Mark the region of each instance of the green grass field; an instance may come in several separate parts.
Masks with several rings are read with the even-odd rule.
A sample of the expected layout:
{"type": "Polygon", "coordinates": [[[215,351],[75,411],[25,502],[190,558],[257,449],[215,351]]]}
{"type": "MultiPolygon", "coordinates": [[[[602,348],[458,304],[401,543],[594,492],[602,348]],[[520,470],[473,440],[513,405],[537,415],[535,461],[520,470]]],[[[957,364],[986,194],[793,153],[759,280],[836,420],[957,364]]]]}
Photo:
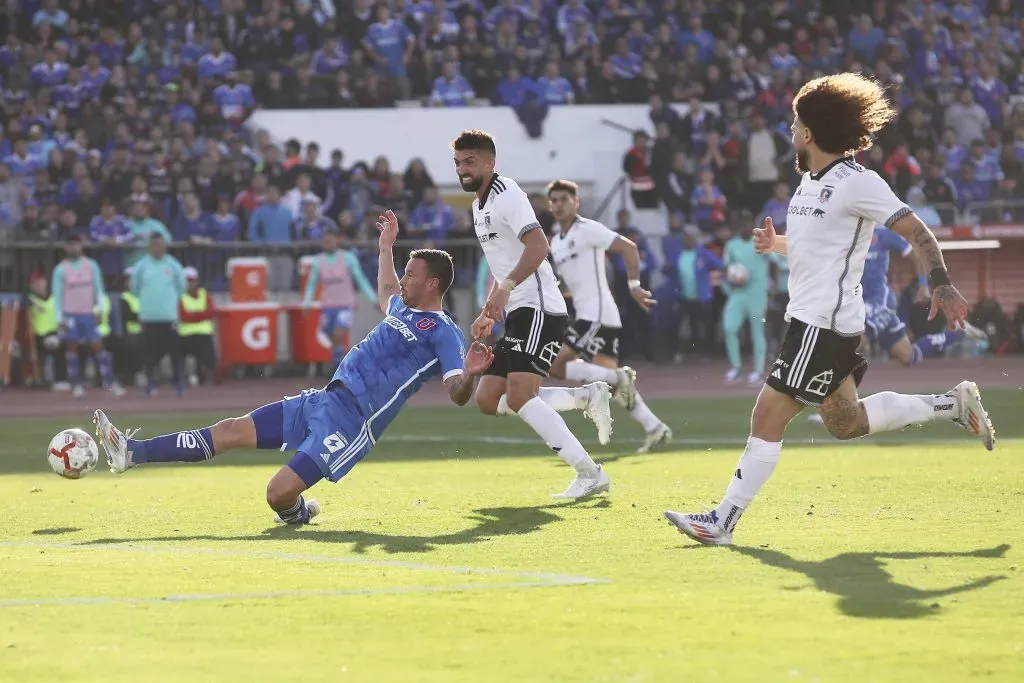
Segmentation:
{"type": "MultiPolygon", "coordinates": [[[[1024,526],[1022,394],[989,391],[985,399],[1003,439],[993,455],[949,424],[848,444],[835,444],[820,428],[798,421],[776,475],[744,519],[732,548],[695,547],[661,519],[663,509],[700,509],[720,497],[745,439],[750,399],[659,402],[654,405],[677,432],[671,453],[632,456],[641,433],[620,413],[616,443],[600,449],[586,424],[573,421],[613,477],[612,495],[577,504],[552,504],[549,494],[564,489],[572,474],[515,419],[485,419],[469,408],[408,409],[373,453],[339,485],[322,484],[314,495],[325,507],[316,524],[300,529],[277,527],[262,498],[266,481],[287,456],[274,452],[234,454],[204,465],[138,468],[119,478],[100,470],[78,482],[50,474],[43,454],[48,439],[74,419],[0,422],[0,681],[86,681],[460,682],[909,681],[1024,681],[1024,526]]],[[[145,418],[143,436],[209,423],[214,415],[145,418]]]]}

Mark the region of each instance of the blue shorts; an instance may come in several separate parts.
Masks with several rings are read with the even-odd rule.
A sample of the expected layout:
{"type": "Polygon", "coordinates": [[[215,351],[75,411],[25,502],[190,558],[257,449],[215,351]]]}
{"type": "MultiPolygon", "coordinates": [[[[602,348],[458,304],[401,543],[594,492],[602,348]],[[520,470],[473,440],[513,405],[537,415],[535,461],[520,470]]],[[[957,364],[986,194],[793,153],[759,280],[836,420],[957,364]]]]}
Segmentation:
{"type": "Polygon", "coordinates": [[[331,336],[336,329],[348,330],[351,328],[353,319],[353,310],[349,307],[343,307],[341,308],[326,308],[321,311],[320,326],[320,331],[327,335],[331,336]]]}
{"type": "Polygon", "coordinates": [[[69,314],[64,316],[62,338],[66,343],[75,344],[95,343],[101,341],[101,337],[96,318],[93,314],[69,314]]]}
{"type": "Polygon", "coordinates": [[[890,349],[901,339],[906,336],[906,325],[898,316],[895,295],[890,291],[885,300],[872,302],[865,301],[866,316],[865,325],[865,333],[869,340],[876,342],[886,351],[890,349]]]}
{"type": "Polygon", "coordinates": [[[282,449],[293,449],[316,463],[325,479],[336,482],[345,476],[371,449],[374,442],[356,400],[344,386],[331,389],[308,390],[297,396],[288,397],[281,402],[283,409],[282,449]]]}

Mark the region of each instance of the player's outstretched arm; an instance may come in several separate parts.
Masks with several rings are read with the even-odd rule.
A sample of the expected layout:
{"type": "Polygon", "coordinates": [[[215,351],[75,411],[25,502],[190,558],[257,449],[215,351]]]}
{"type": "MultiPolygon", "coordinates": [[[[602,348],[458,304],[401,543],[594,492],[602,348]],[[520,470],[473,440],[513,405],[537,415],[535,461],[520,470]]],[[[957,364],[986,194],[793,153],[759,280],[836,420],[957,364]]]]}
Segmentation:
{"type": "Polygon", "coordinates": [[[476,340],[471,346],[466,356],[463,373],[444,379],[445,386],[452,401],[458,405],[463,406],[468,402],[474,391],[479,379],[493,361],[493,352],[491,348],[476,340]]]}
{"type": "Polygon", "coordinates": [[[966,300],[952,284],[948,274],[940,246],[934,234],[921,219],[908,209],[905,214],[890,224],[890,229],[908,241],[911,245],[923,271],[928,273],[928,283],[932,293],[932,303],[928,319],[933,319],[940,311],[944,314],[951,329],[964,326],[967,317],[968,305],[966,300]]]}
{"type": "Polygon", "coordinates": [[[394,264],[393,247],[398,235],[398,220],[393,211],[389,210],[380,216],[376,225],[380,234],[379,241],[379,257],[377,291],[378,304],[382,312],[387,313],[390,297],[400,292],[400,283],[394,264]]]}
{"type": "Polygon", "coordinates": [[[637,245],[632,240],[618,235],[607,250],[622,255],[626,268],[630,294],[643,310],[649,311],[656,302],[651,296],[651,292],[642,288],[640,281],[640,257],[637,245]]]}
{"type": "Polygon", "coordinates": [[[504,308],[508,301],[513,289],[532,275],[547,258],[549,251],[549,242],[539,224],[534,226],[528,226],[520,238],[524,245],[525,249],[516,265],[505,280],[495,284],[489,296],[484,308],[483,314],[490,319],[498,321],[504,320],[504,308]]]}

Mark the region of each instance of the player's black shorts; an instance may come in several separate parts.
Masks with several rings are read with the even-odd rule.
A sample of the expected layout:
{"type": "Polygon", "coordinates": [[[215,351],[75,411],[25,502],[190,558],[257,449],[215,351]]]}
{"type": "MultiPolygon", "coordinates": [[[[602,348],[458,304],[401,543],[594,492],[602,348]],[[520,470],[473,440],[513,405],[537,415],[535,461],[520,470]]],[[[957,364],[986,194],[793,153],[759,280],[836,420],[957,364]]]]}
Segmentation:
{"type": "Polygon", "coordinates": [[[550,315],[534,308],[520,308],[507,313],[505,323],[504,334],[494,346],[494,359],[486,375],[505,377],[510,373],[523,372],[547,377],[553,362],[561,348],[562,341],[565,335],[567,316],[561,315],[550,315]]]}
{"type": "Polygon", "coordinates": [[[583,320],[577,320],[567,327],[565,337],[565,344],[574,350],[580,358],[588,362],[593,360],[594,356],[603,355],[618,360],[620,328],[608,327],[595,322],[583,320]]]}
{"type": "Polygon", "coordinates": [[[857,352],[861,336],[843,336],[833,331],[808,325],[794,318],[789,325],[778,356],[766,381],[768,386],[809,405],[819,405],[836,390],[847,377],[852,375],[858,386],[867,370],[867,361],[857,352]]]}

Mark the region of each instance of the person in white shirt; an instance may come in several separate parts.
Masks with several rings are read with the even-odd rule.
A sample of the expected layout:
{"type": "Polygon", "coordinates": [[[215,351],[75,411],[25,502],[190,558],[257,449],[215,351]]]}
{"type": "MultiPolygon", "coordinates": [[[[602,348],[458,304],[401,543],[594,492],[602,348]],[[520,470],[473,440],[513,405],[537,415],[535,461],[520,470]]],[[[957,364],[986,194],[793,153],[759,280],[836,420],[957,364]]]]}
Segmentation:
{"type": "Polygon", "coordinates": [[[318,208],[317,214],[319,214],[323,204],[323,199],[315,194],[311,189],[312,183],[311,177],[307,174],[303,173],[296,180],[296,186],[287,192],[282,198],[281,203],[290,210],[293,217],[298,217],[303,215],[302,208],[305,203],[310,202],[315,203],[318,208]]]}
{"type": "Polygon", "coordinates": [[[672,439],[672,432],[648,407],[635,389],[636,371],[629,367],[619,367],[618,347],[622,321],[608,282],[606,253],[611,252],[622,254],[626,266],[631,295],[642,309],[649,310],[654,303],[649,292],[640,285],[639,275],[640,259],[636,244],[598,222],[579,216],[580,202],[578,184],[567,180],[556,180],[547,186],[549,207],[558,227],[551,240],[551,254],[556,273],[575,306],[575,321],[567,328],[564,343],[551,369],[551,377],[579,382],[604,381],[615,388],[615,398],[645,430],[646,437],[638,452],[645,453],[672,439]]]}
{"type": "Polygon", "coordinates": [[[504,322],[504,333],[494,346],[494,359],[476,391],[476,403],[484,414],[496,415],[508,411],[517,413],[577,474],[567,489],[554,497],[579,499],[610,490],[610,479],[602,467],[594,462],[559,414],[559,410],[583,409],[597,426],[600,443],[607,443],[611,434],[610,387],[601,381],[581,388],[541,387],[561,347],[567,320],[567,309],[548,259],[549,244],[525,192],[512,179],[495,173],[496,153],[494,138],[482,130],[466,130],[452,142],[455,167],[462,189],[476,195],[472,208],[475,231],[495,280],[482,312],[471,328],[474,340],[486,339],[496,322],[504,322]]]}
{"type": "Polygon", "coordinates": [[[756,251],[788,255],[790,298],[786,314],[789,325],[781,350],[754,406],[748,443],[720,504],[708,513],[665,512],[665,517],[682,533],[703,544],[730,545],[734,527],[778,464],[786,425],[808,405],[817,408],[828,431],[838,439],[851,439],[932,421],[951,421],[977,435],[988,450],[994,449],[995,433],[975,383],[966,380],[944,395],[915,395],[881,392],[859,399],[857,389],[866,369],[866,360],[856,352],[866,323],[860,280],[876,223],[883,225],[908,240],[928,276],[932,295],[931,317],[941,312],[952,329],[964,327],[968,303],[952,285],[935,235],[893,192],[880,176],[854,162],[851,155],[870,148],[873,136],[896,115],[879,84],[859,74],[847,73],[817,78],[805,84],[794,99],[792,135],[798,170],[804,174],[789,206],[786,236],[777,235],[769,216],[755,232],[756,251]]]}

